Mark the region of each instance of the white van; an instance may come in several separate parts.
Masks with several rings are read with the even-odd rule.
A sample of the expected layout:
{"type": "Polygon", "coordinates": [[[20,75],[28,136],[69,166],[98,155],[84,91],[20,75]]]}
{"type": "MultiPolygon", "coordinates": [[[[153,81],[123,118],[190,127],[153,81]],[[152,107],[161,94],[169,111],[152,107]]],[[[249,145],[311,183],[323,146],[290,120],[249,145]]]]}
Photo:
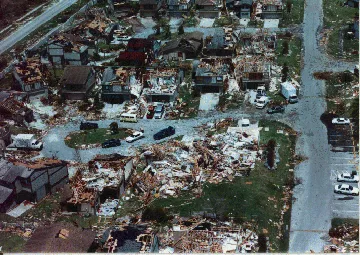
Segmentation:
{"type": "Polygon", "coordinates": [[[135,114],[123,113],[122,115],[121,113],[120,120],[120,121],[125,122],[137,122],[137,115],[135,114]]]}
{"type": "Polygon", "coordinates": [[[261,109],[265,108],[265,107],[269,102],[269,98],[265,96],[261,97],[261,98],[257,100],[256,107],[257,109],[261,109]]]}

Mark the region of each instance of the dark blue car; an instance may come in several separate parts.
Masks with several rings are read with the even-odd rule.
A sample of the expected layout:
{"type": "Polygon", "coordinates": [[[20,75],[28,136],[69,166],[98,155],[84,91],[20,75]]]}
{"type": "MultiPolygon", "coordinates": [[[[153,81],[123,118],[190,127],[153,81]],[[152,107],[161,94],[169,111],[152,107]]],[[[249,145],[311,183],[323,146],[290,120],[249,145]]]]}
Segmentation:
{"type": "Polygon", "coordinates": [[[118,139],[112,139],[108,140],[103,143],[102,144],[102,148],[106,148],[119,146],[121,145],[121,141],[118,139]]]}
{"type": "Polygon", "coordinates": [[[170,136],[175,134],[175,128],[171,126],[169,126],[169,127],[162,130],[155,134],[154,134],[153,138],[156,140],[159,140],[170,136]]]}

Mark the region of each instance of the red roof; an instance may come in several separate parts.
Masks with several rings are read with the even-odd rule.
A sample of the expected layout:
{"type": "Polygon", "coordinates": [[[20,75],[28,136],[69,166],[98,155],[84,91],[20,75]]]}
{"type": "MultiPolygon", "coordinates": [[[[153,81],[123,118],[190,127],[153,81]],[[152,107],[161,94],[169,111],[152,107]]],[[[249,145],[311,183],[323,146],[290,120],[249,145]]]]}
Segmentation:
{"type": "Polygon", "coordinates": [[[153,45],[153,40],[141,38],[131,38],[128,42],[127,49],[130,50],[137,50],[145,48],[148,50],[152,49],[153,45]]]}

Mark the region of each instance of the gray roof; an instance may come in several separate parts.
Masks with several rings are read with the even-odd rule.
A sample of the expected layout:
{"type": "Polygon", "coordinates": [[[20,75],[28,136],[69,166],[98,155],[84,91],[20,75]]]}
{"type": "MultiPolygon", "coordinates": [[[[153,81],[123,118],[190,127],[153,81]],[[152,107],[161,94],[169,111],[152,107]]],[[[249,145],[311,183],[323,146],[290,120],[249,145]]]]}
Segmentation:
{"type": "Polygon", "coordinates": [[[208,43],[206,46],[206,48],[211,49],[220,49],[224,48],[225,44],[225,40],[224,36],[225,36],[224,32],[221,33],[221,32],[216,31],[214,35],[211,40],[211,43],[208,43]]]}
{"type": "Polygon", "coordinates": [[[62,82],[63,84],[74,85],[85,85],[88,79],[89,75],[92,71],[92,67],[88,66],[67,66],[64,71],[64,73],[62,77],[62,82]]]}
{"type": "Polygon", "coordinates": [[[5,202],[8,197],[10,196],[13,191],[12,189],[5,187],[0,185],[0,204],[5,202]]]}
{"type": "Polygon", "coordinates": [[[23,166],[16,166],[9,162],[5,160],[1,160],[0,163],[0,180],[2,180],[6,182],[11,183],[15,181],[17,177],[28,178],[32,173],[35,169],[28,169],[27,167],[23,166]]]}

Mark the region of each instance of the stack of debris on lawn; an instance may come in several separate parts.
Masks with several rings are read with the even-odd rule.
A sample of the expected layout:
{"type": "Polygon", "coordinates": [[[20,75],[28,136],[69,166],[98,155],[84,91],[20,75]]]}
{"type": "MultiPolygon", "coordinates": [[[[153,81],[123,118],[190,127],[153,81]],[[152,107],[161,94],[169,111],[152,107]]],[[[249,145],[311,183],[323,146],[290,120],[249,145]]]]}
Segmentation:
{"type": "Polygon", "coordinates": [[[254,252],[258,251],[258,236],[253,230],[251,224],[245,224],[242,226],[229,222],[222,222],[214,220],[209,220],[198,217],[194,218],[175,218],[172,229],[164,233],[159,234],[161,245],[160,253],[230,253],[237,253],[254,252]]]}
{"type": "Polygon", "coordinates": [[[357,226],[347,223],[345,223],[335,228],[330,229],[329,233],[330,237],[329,241],[332,245],[326,245],[324,248],[324,252],[329,253],[337,252],[342,253],[359,253],[359,228],[358,224],[357,226]]]}
{"type": "Polygon", "coordinates": [[[130,180],[130,186],[135,189],[135,193],[144,204],[148,203],[154,198],[172,196],[176,196],[183,190],[193,189],[194,193],[201,194],[201,185],[203,182],[218,183],[227,180],[231,181],[237,176],[244,176],[248,175],[255,165],[255,161],[261,156],[261,152],[258,147],[259,138],[259,131],[257,123],[249,126],[242,126],[240,121],[240,126],[236,127],[228,127],[227,133],[215,134],[210,137],[205,137],[201,138],[197,137],[184,136],[181,142],[176,140],[170,141],[164,144],[158,144],[145,148],[140,158],[146,163],[143,171],[135,173],[130,180]]]}

